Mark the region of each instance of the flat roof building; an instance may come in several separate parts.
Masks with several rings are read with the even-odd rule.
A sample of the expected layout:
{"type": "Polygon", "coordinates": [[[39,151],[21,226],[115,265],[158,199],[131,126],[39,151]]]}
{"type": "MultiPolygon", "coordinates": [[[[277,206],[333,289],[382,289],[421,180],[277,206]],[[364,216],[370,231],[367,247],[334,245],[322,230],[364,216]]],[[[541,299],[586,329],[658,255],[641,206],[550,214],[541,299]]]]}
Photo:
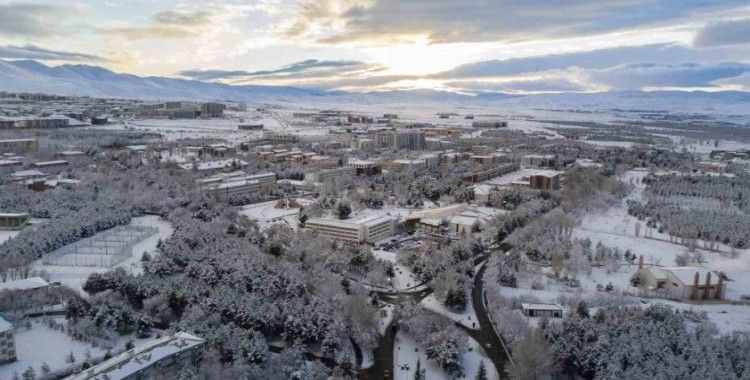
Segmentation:
{"type": "Polygon", "coordinates": [[[308,219],[305,223],[305,227],[316,231],[321,235],[334,239],[352,243],[361,243],[378,241],[393,235],[395,227],[395,223],[392,218],[382,215],[372,215],[372,216],[351,220],[339,220],[324,218],[314,218],[308,219]]]}

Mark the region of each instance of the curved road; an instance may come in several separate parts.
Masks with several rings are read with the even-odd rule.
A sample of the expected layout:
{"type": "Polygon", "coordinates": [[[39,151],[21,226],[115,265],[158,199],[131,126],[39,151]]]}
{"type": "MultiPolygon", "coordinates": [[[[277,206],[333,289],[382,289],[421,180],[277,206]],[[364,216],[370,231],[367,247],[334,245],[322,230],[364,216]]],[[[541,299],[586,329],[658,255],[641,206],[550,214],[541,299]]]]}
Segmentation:
{"type": "MultiPolygon", "coordinates": [[[[479,325],[479,330],[470,329],[460,324],[456,324],[481,345],[496,368],[501,379],[507,378],[504,368],[510,360],[502,338],[496,334],[488,315],[483,298],[483,277],[486,267],[486,261],[491,255],[486,254],[476,260],[475,264],[485,261],[475,275],[472,290],[472,305],[475,311],[479,325]]],[[[393,372],[395,336],[398,330],[398,323],[395,319],[380,339],[378,346],[374,353],[374,364],[371,368],[358,370],[358,379],[386,379],[392,377],[393,372]]],[[[417,303],[431,293],[431,288],[422,291],[406,293],[399,295],[382,292],[381,300],[395,305],[400,297],[413,297],[417,303]]]]}

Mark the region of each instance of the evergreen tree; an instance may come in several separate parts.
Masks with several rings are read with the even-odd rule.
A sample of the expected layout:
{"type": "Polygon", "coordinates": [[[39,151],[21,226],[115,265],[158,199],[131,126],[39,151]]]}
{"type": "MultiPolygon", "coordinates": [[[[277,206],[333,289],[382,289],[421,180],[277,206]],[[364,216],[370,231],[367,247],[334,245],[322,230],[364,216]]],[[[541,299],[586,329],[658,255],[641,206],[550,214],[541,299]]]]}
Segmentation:
{"type": "Polygon", "coordinates": [[[480,363],[475,379],[478,380],[487,380],[487,371],[483,359],[480,363]]]}

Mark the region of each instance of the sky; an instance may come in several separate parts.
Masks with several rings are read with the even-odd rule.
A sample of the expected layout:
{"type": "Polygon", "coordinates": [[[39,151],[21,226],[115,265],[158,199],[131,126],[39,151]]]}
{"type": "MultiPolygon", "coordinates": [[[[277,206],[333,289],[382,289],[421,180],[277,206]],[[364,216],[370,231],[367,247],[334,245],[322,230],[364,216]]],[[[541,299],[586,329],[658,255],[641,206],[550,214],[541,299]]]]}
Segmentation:
{"type": "Polygon", "coordinates": [[[490,0],[271,0],[225,1],[100,0],[84,1],[0,1],[0,60],[34,59],[48,65],[87,64],[142,76],[162,76],[237,84],[280,85],[350,91],[375,91],[397,89],[431,89],[473,94],[485,92],[536,93],[618,91],[623,90],[750,91],[750,3],[746,0],[554,0],[532,1],[490,0]]]}

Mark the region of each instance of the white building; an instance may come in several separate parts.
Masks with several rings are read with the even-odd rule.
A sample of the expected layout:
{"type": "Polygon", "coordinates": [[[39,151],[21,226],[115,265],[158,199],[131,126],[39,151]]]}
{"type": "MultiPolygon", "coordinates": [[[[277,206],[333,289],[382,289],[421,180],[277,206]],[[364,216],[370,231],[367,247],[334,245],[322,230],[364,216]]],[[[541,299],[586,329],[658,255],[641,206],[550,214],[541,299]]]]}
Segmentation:
{"type": "Polygon", "coordinates": [[[182,366],[188,363],[196,363],[200,358],[205,340],[199,337],[183,332],[178,332],[173,335],[168,335],[148,342],[141,346],[128,350],[101,363],[69,377],[68,380],[102,380],[106,379],[113,380],[117,379],[130,380],[154,378],[158,370],[174,372],[182,366]]]}
{"type": "Polygon", "coordinates": [[[305,223],[305,227],[317,231],[320,235],[335,239],[353,243],[374,242],[388,237],[394,234],[395,226],[395,221],[391,218],[381,215],[372,215],[372,216],[351,220],[337,220],[325,218],[314,218],[308,219],[305,223]]]}
{"type": "Polygon", "coordinates": [[[10,363],[16,361],[16,353],[14,333],[14,328],[12,323],[0,315],[0,364],[10,363]]]}

